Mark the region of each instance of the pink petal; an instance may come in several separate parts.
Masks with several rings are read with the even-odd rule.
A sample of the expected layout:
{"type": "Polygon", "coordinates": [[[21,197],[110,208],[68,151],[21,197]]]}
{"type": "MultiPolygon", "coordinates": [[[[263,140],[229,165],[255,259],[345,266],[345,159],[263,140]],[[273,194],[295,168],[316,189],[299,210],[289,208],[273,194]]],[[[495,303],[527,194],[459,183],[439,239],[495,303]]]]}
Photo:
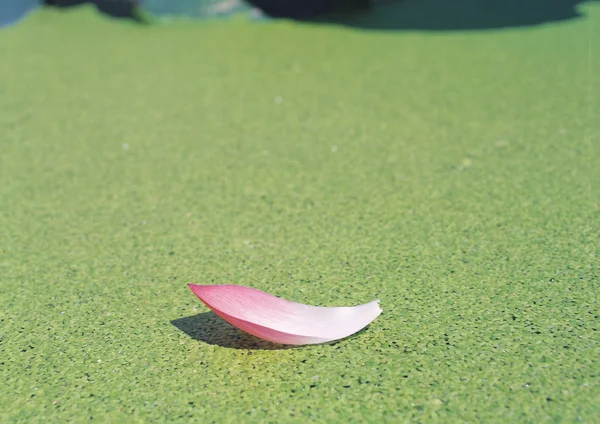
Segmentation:
{"type": "Polygon", "coordinates": [[[255,336],[275,343],[295,345],[316,344],[341,339],[360,331],[378,317],[382,311],[378,305],[379,300],[353,307],[316,307],[285,300],[253,288],[233,285],[201,285],[187,284],[197,297],[219,316],[231,324],[255,336]]]}

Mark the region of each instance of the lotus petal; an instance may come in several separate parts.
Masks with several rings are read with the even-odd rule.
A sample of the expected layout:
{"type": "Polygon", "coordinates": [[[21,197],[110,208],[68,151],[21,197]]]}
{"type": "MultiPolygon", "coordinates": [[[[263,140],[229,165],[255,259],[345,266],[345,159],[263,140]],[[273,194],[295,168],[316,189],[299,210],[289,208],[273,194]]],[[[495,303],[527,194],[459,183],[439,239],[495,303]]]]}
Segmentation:
{"type": "Polygon", "coordinates": [[[286,300],[253,288],[234,285],[200,285],[188,284],[190,288],[198,298],[214,312],[226,321],[238,328],[257,337],[276,343],[294,345],[317,344],[345,338],[361,330],[378,317],[382,311],[378,304],[379,300],[353,307],[322,307],[306,305],[286,300]]]}

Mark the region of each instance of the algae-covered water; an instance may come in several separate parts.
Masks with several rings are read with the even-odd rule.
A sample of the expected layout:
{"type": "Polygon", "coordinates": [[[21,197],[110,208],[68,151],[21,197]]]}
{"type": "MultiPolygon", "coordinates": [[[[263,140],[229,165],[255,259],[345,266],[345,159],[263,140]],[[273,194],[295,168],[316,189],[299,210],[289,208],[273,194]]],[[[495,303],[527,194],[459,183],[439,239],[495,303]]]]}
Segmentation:
{"type": "Polygon", "coordinates": [[[107,19],[90,7],[38,11],[0,33],[0,421],[5,422],[444,422],[595,422],[600,414],[599,271],[600,211],[600,3],[590,2],[580,5],[578,17],[508,25],[403,25],[372,28],[353,17],[347,24],[228,20],[145,25],[107,19]],[[384,313],[363,332],[337,343],[286,349],[246,336],[211,315],[185,284],[245,284],[300,303],[335,306],[359,304],[379,298],[384,313]]]}

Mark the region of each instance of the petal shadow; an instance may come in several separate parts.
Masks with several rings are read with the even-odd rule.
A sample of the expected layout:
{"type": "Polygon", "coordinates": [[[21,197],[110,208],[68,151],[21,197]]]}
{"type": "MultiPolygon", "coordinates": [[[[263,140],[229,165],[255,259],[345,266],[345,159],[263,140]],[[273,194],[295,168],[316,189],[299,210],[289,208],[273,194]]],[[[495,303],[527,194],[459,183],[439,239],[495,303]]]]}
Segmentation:
{"type": "Polygon", "coordinates": [[[203,342],[212,345],[216,345],[227,348],[251,350],[281,350],[297,348],[302,346],[279,345],[257,338],[236,328],[225,321],[212,312],[206,312],[195,315],[176,319],[171,321],[171,324],[195,340],[203,342]]]}

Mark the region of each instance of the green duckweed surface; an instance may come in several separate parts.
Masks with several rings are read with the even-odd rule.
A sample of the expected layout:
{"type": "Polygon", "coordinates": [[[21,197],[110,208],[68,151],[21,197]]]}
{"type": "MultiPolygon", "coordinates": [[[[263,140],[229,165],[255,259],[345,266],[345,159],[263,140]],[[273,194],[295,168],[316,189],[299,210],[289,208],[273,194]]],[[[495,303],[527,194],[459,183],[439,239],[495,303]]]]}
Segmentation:
{"type": "Polygon", "coordinates": [[[599,256],[600,231],[600,3],[582,5],[582,18],[534,26],[474,31],[379,31],[316,23],[220,21],[146,26],[106,19],[89,6],[66,11],[42,10],[0,33],[0,421],[5,422],[409,422],[596,422],[600,414],[599,256]],[[214,317],[185,284],[244,284],[299,302],[317,305],[353,305],[380,298],[384,313],[362,333],[336,343],[289,349],[253,339],[214,317]]]}

